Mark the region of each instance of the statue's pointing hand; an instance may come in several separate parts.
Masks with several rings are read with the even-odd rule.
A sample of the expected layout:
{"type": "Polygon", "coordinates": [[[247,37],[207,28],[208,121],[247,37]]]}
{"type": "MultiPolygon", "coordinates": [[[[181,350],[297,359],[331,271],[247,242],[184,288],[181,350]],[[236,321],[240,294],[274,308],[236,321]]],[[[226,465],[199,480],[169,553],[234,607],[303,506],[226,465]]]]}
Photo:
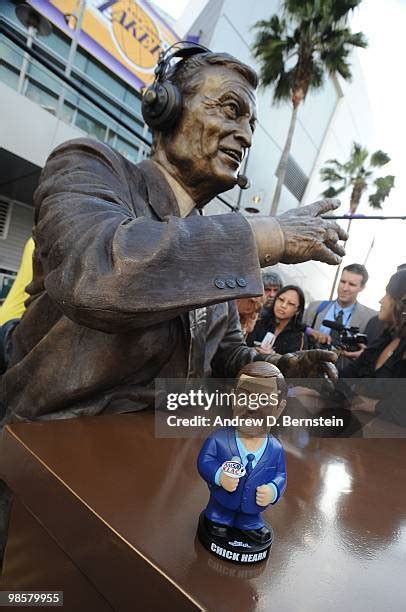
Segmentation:
{"type": "Polygon", "coordinates": [[[285,242],[285,251],[281,261],[288,264],[307,261],[311,259],[331,264],[339,264],[345,253],[344,247],[338,241],[347,239],[347,233],[334,221],[320,218],[322,215],[334,210],[340,206],[340,201],[335,199],[325,199],[313,204],[296,209],[289,210],[277,219],[284,234],[285,242]]]}
{"type": "Polygon", "coordinates": [[[280,262],[290,264],[299,263],[311,260],[315,260],[334,265],[339,264],[345,253],[344,247],[338,242],[347,240],[347,234],[335,221],[321,218],[323,215],[337,209],[340,205],[339,200],[327,198],[323,200],[307,206],[292,209],[277,217],[248,217],[256,241],[259,259],[261,266],[267,266],[280,262]]]}

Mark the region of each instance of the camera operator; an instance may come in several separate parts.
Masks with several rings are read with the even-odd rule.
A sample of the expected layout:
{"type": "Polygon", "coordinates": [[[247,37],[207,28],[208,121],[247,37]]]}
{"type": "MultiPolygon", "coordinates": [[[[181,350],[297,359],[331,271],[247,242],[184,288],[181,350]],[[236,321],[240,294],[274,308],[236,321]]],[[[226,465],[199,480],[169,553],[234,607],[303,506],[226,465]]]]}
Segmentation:
{"type": "Polygon", "coordinates": [[[368,280],[368,273],[364,265],[355,263],[347,266],[343,269],[339,282],[337,292],[337,299],[333,301],[316,301],[311,303],[306,310],[303,321],[307,326],[306,333],[317,345],[322,346],[332,345],[340,349],[340,364],[342,368],[349,363],[349,359],[353,360],[359,357],[366,346],[366,338],[362,339],[356,347],[353,343],[348,351],[340,336],[339,328],[331,329],[323,323],[327,320],[346,328],[357,327],[361,334],[365,333],[365,329],[369,320],[378,313],[358,302],[358,295],[365,287],[368,280]]]}

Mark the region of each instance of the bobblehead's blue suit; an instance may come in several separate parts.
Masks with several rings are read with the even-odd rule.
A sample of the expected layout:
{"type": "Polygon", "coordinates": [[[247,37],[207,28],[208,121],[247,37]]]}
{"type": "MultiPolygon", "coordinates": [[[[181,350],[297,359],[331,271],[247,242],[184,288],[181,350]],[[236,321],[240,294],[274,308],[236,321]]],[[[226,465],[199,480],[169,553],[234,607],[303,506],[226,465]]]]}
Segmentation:
{"type": "Polygon", "coordinates": [[[198,469],[201,476],[207,483],[210,490],[210,499],[205,511],[205,516],[211,521],[244,530],[259,529],[265,525],[260,515],[267,507],[256,505],[256,488],[261,485],[273,483],[276,487],[278,493],[273,505],[277,502],[284,491],[286,486],[286,474],[283,447],[275,438],[268,436],[267,445],[262,456],[250,475],[242,477],[235,492],[231,493],[215,483],[215,476],[217,471],[225,461],[230,461],[232,457],[240,455],[235,438],[236,430],[230,426],[215,431],[205,441],[199,454],[198,461],[198,469]]]}

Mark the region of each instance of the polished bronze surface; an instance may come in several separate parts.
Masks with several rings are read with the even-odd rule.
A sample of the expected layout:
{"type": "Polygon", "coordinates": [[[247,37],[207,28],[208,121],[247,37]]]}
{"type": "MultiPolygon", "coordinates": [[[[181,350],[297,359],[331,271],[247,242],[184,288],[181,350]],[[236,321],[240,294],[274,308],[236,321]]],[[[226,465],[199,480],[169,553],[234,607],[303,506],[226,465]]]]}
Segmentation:
{"type": "MultiPolygon", "coordinates": [[[[271,522],[276,536],[269,561],[252,568],[237,567],[211,557],[194,538],[198,516],[207,499],[207,489],[197,474],[195,464],[201,440],[155,439],[153,415],[146,412],[132,415],[15,425],[6,430],[0,465],[4,476],[18,497],[101,594],[111,603],[128,583],[132,587],[115,609],[126,610],[140,598],[144,601],[146,592],[151,602],[149,609],[191,609],[202,608],[217,612],[263,610],[324,612],[334,610],[357,612],[403,611],[405,598],[406,546],[406,444],[404,440],[318,439],[308,440],[300,436],[284,442],[289,485],[279,504],[263,514],[271,522]],[[179,593],[179,607],[168,607],[168,601],[179,593]]],[[[5,568],[19,563],[6,550],[5,568]]]]}
{"type": "Polygon", "coordinates": [[[74,563],[58,546],[52,538],[33,516],[24,507],[16,498],[13,505],[12,521],[10,527],[10,537],[7,544],[8,550],[8,563],[0,579],[0,589],[32,591],[36,590],[51,591],[63,591],[64,595],[63,604],[63,612],[75,612],[79,610],[84,610],[98,612],[111,612],[112,608],[74,563]]]}

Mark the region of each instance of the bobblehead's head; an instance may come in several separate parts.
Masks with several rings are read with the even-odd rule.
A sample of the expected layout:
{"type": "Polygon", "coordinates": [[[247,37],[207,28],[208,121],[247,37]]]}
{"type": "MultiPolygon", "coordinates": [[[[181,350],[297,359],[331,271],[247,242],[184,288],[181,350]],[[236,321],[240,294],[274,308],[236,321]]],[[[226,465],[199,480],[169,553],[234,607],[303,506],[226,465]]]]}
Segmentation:
{"type": "Polygon", "coordinates": [[[199,208],[218,194],[234,187],[237,182],[237,176],[246,153],[251,146],[257,118],[255,90],[258,83],[258,77],[253,69],[227,54],[207,52],[180,61],[167,74],[167,79],[176,84],[182,96],[182,110],[179,118],[174,126],[167,130],[154,132],[153,159],[161,164],[186,190],[192,197],[199,208]]]}
{"type": "Polygon", "coordinates": [[[286,407],[287,389],[286,382],[280,370],[275,366],[266,362],[258,361],[245,365],[239,373],[236,387],[234,391],[236,400],[233,406],[233,417],[238,416],[241,424],[237,428],[241,436],[257,437],[269,432],[272,426],[268,417],[273,417],[276,421],[286,407]],[[253,420],[250,425],[246,424],[247,419],[253,420]]]}

